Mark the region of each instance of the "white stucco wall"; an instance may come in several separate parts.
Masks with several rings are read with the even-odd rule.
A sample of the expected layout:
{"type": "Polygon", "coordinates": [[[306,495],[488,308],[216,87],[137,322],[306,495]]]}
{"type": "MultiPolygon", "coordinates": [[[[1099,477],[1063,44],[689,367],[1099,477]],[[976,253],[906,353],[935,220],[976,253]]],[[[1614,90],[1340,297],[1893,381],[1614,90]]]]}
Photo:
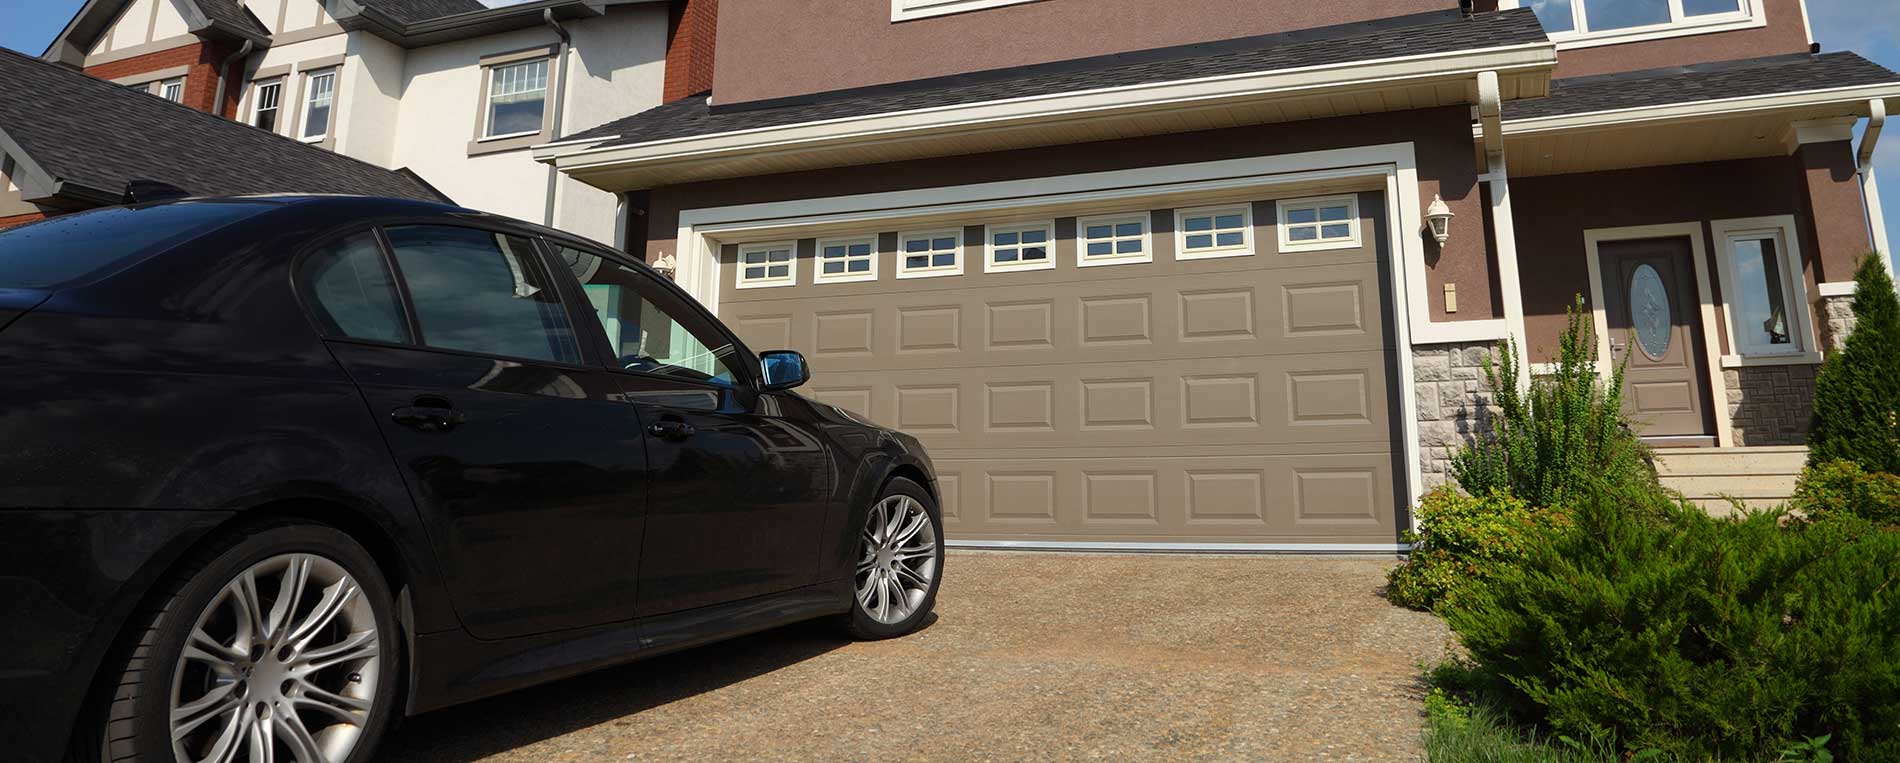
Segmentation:
{"type": "Polygon", "coordinates": [[[338,117],[341,127],[336,148],[340,153],[382,166],[392,166],[403,89],[406,51],[382,38],[366,33],[348,34],[347,56],[340,85],[349,95],[343,99],[338,117]]]}
{"type": "Polygon", "coordinates": [[[156,14],[150,36],[152,40],[161,40],[189,33],[189,26],[177,5],[180,0],[164,0],[157,3],[156,14]]]}
{"type": "MultiPolygon", "coordinates": [[[[658,106],[663,88],[667,17],[666,4],[652,3],[613,7],[601,18],[570,26],[576,56],[570,59],[567,106],[559,134],[567,135],[658,106]]],[[[617,197],[561,175],[557,192],[555,227],[611,245],[615,237],[617,197]]]]}
{"type": "Polygon", "coordinates": [[[278,30],[283,9],[283,0],[245,0],[244,4],[266,29],[278,30]]]}

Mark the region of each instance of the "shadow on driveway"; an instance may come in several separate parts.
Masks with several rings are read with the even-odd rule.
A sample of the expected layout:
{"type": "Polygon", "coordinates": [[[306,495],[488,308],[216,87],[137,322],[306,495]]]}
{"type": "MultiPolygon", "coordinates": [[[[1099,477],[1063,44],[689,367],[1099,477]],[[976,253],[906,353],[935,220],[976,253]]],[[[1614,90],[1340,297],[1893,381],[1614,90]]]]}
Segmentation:
{"type": "Polygon", "coordinates": [[[820,656],[851,643],[826,622],[818,621],[782,628],[561,681],[409,718],[385,740],[380,759],[391,761],[425,761],[435,763],[467,763],[722,688],[820,656]]]}

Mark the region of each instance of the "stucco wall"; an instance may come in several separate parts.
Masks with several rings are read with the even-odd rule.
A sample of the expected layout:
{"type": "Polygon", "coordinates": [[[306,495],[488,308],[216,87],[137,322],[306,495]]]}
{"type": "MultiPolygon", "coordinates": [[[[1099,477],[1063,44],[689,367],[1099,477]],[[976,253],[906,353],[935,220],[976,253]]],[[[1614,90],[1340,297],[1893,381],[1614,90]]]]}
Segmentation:
{"type": "Polygon", "coordinates": [[[341,153],[385,167],[400,166],[392,164],[400,116],[399,109],[403,94],[405,51],[381,38],[369,34],[358,33],[349,35],[348,53],[344,68],[341,87],[347,88],[350,95],[341,105],[337,121],[343,128],[335,149],[341,153]]]}
{"type": "MultiPolygon", "coordinates": [[[[560,134],[571,134],[660,104],[665,68],[667,16],[665,6],[657,3],[612,7],[605,17],[569,25],[573,43],[567,87],[568,99],[560,134]]],[[[617,197],[562,175],[559,184],[555,227],[608,244],[614,243],[617,197]]],[[[525,162],[527,152],[519,153],[525,162]]]]}
{"type": "Polygon", "coordinates": [[[1806,52],[1809,42],[1799,0],[1757,0],[1763,4],[1767,24],[1763,27],[1727,32],[1669,38],[1651,41],[1561,50],[1556,76],[1561,78],[1806,52]]]}
{"type": "MultiPolygon", "coordinates": [[[[277,129],[280,134],[291,135],[293,127],[300,127],[303,102],[302,79],[299,68],[314,62],[346,55],[349,51],[350,37],[368,34],[358,33],[341,34],[274,46],[248,58],[243,83],[233,83],[233,87],[243,87],[242,100],[237,113],[239,119],[248,121],[252,113],[255,90],[253,81],[258,71],[286,66],[292,69],[281,95],[280,112],[277,129]]],[[[354,85],[349,81],[353,71],[346,60],[345,70],[337,85],[336,99],[342,105],[354,97],[354,85]]],[[[333,126],[338,145],[346,144],[351,126],[344,119],[343,109],[340,105],[333,126]]]]}

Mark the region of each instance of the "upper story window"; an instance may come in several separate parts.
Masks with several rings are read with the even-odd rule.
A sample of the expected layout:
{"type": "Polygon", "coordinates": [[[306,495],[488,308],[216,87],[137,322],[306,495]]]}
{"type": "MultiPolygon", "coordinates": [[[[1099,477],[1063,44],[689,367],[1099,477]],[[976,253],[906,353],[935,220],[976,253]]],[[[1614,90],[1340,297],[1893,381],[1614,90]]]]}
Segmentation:
{"type": "Polygon", "coordinates": [[[1038,0],[891,0],[892,21],[901,21],[1034,2],[1038,0]]]}
{"type": "Polygon", "coordinates": [[[303,140],[311,142],[323,141],[330,135],[337,70],[333,68],[325,70],[306,73],[304,87],[304,109],[301,134],[303,140]]]}
{"type": "Polygon", "coordinates": [[[986,261],[986,272],[1001,270],[1031,270],[1052,268],[1054,264],[1050,249],[1053,238],[1053,222],[1039,222],[1035,223],[989,226],[987,230],[988,250],[989,255],[986,261]]]}
{"type": "Polygon", "coordinates": [[[1178,210],[1176,214],[1177,259],[1194,259],[1253,255],[1251,205],[1241,205],[1178,210]]]}
{"type": "Polygon", "coordinates": [[[185,78],[180,77],[159,82],[156,92],[161,97],[174,103],[182,103],[185,78]]]}
{"type": "Polygon", "coordinates": [[[487,102],[485,108],[483,138],[496,138],[538,134],[543,130],[549,84],[549,58],[492,66],[488,68],[487,102]]]}
{"type": "Polygon", "coordinates": [[[1763,21],[1757,6],[1761,0],[1503,0],[1502,7],[1524,6],[1533,9],[1554,42],[1574,47],[1716,31],[1762,25],[1763,21]]]}
{"type": "Polygon", "coordinates": [[[279,80],[257,84],[254,91],[251,123],[255,126],[270,132],[276,132],[280,113],[283,82],[279,80]]]}
{"type": "Polygon", "coordinates": [[[814,282],[830,283],[876,280],[877,276],[876,260],[877,256],[876,236],[819,241],[817,245],[818,258],[814,282]]]}
{"type": "Polygon", "coordinates": [[[1286,200],[1278,203],[1280,252],[1313,251],[1330,249],[1357,248],[1359,244],[1356,196],[1346,195],[1333,197],[1286,200]]]}

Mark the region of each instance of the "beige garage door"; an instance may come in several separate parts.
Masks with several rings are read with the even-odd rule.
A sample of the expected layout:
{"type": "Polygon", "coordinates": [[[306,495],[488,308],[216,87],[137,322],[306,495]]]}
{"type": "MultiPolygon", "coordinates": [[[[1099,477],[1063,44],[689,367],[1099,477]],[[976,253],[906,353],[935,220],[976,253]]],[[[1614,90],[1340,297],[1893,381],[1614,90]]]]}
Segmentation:
{"type": "Polygon", "coordinates": [[[949,226],[870,225],[855,234],[723,245],[719,312],[754,349],[794,348],[808,355],[816,375],[805,393],[915,435],[927,445],[940,472],[948,536],[953,541],[1326,544],[1394,543],[1398,489],[1394,459],[1393,344],[1388,326],[1381,195],[1366,193],[1320,200],[1257,200],[1218,207],[949,226]]]}

